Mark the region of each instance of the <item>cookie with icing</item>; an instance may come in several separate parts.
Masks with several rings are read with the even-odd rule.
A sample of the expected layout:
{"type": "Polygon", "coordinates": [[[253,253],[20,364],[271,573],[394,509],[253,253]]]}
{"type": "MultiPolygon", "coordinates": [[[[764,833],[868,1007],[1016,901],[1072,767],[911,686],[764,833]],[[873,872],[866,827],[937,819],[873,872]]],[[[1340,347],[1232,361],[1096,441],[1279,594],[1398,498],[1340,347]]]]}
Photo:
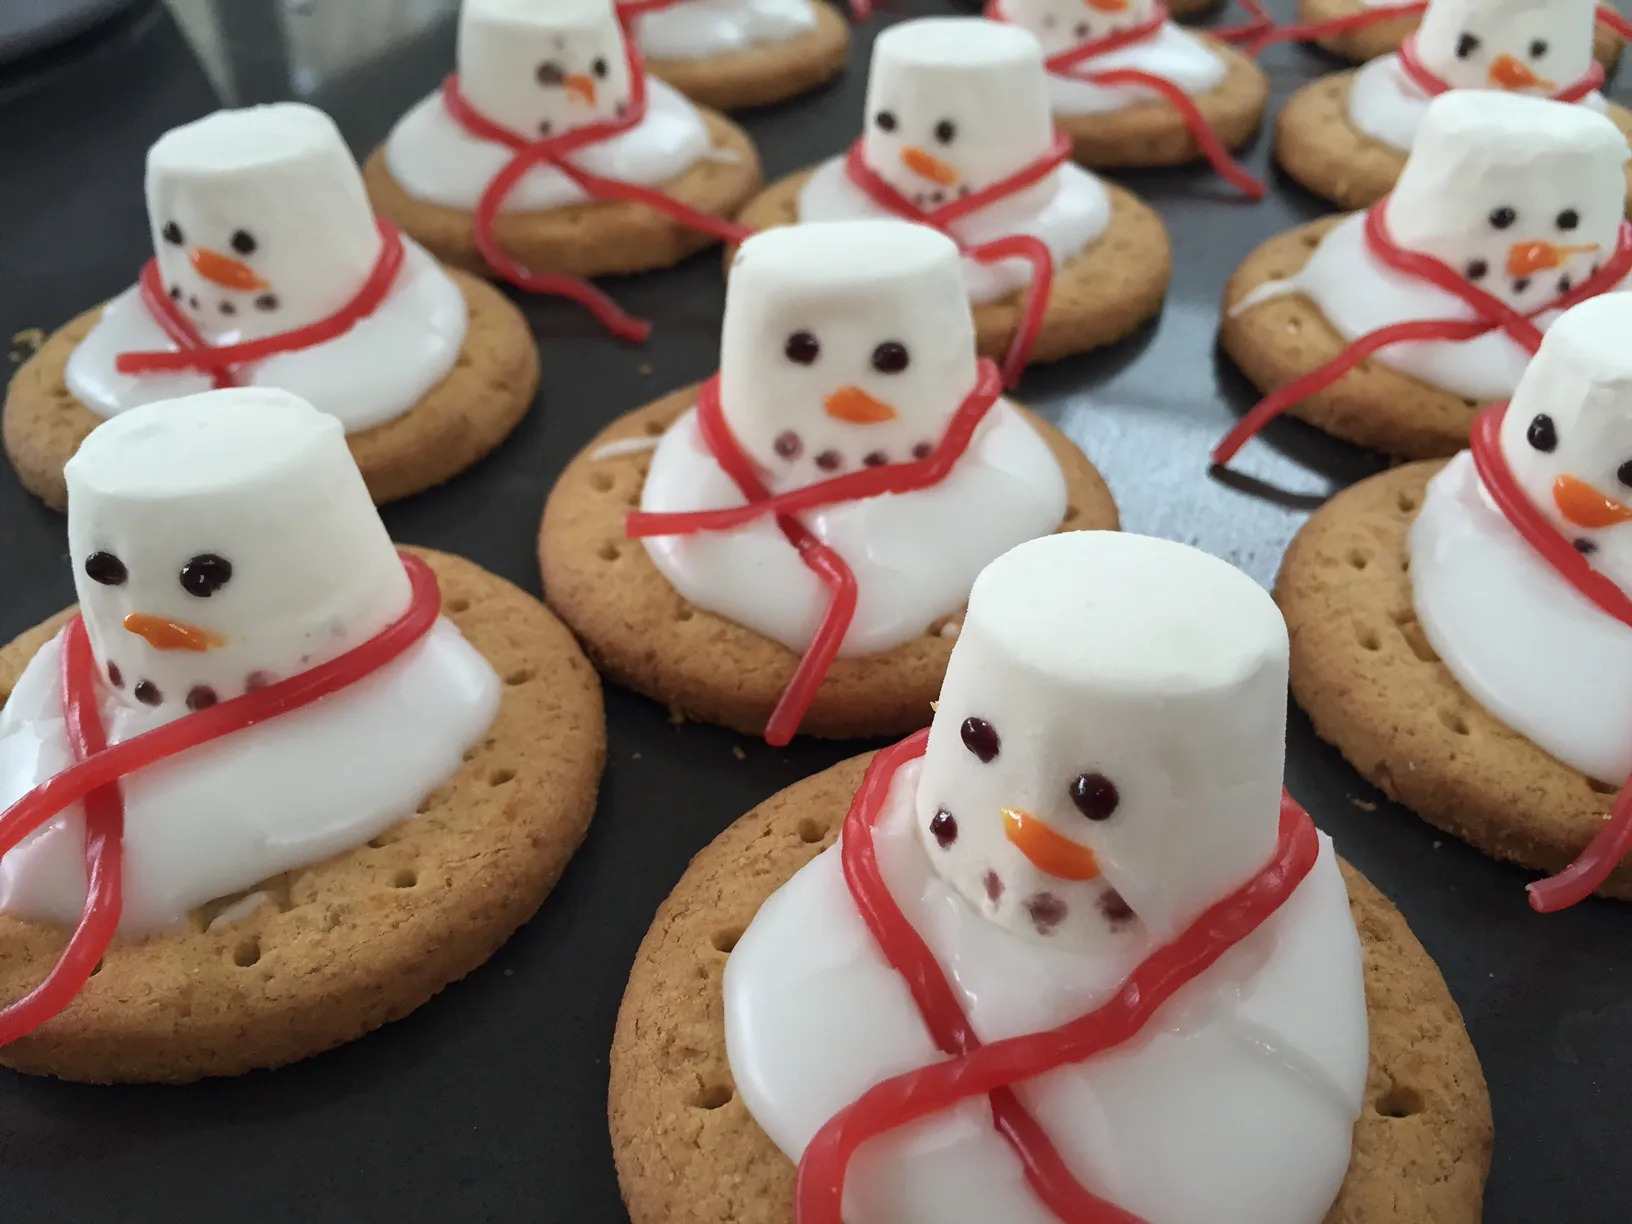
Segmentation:
{"type": "MultiPolygon", "coordinates": [[[[1613,798],[1632,768],[1632,718],[1623,699],[1632,662],[1632,627],[1616,613],[1632,583],[1627,475],[1632,476],[1632,367],[1624,342],[1632,311],[1625,296],[1611,293],[1574,307],[1551,328],[1499,422],[1482,422],[1475,447],[1443,464],[1413,464],[1372,478],[1336,496],[1304,526],[1288,551],[1275,592],[1293,633],[1292,689],[1322,737],[1335,744],[1366,778],[1431,823],[1490,854],[1542,872],[1557,873],[1620,826],[1622,804],[1613,798]],[[1553,562],[1524,529],[1525,520],[1541,520],[1540,539],[1553,541],[1553,562]]],[[[1632,900],[1632,868],[1605,854],[1602,876],[1588,882],[1607,895],[1632,900]]],[[[1541,888],[1543,904],[1558,885],[1541,888]]]]}
{"type": "Polygon", "coordinates": [[[285,1064],[355,1038],[410,1011],[482,962],[538,908],[587,829],[605,750],[599,683],[569,634],[536,600],[468,562],[436,553],[398,553],[381,524],[336,420],[284,391],[243,387],[132,408],[95,430],[68,465],[68,539],[80,607],[20,636],[0,653],[0,941],[0,1063],[28,1072],[96,1082],[183,1081],[285,1064]]]}
{"type": "MultiPolygon", "coordinates": [[[[1419,27],[1426,4],[1403,5],[1393,0],[1297,0],[1297,19],[1302,26],[1318,26],[1334,22],[1339,28],[1313,33],[1312,41],[1324,50],[1343,59],[1362,63],[1398,50],[1406,38],[1419,27]],[[1384,10],[1395,10],[1399,12],[1385,14],[1384,10]]],[[[1592,57],[1609,72],[1616,68],[1624,42],[1624,36],[1600,17],[1593,28],[1592,57]]],[[[1613,13],[1613,5],[1599,6],[1613,13]]]]}
{"type": "Polygon", "coordinates": [[[1443,980],[1400,916],[1281,795],[1288,634],[1269,595],[1224,563],[1175,543],[1083,531],[1030,542],[994,562],[978,581],[928,734],[797,784],[738,821],[697,857],[653,922],[626,989],[611,1056],[610,1121],[621,1186],[634,1224],[730,1219],[779,1224],[840,1218],[855,1224],[1004,1220],[1036,1224],[1124,1212],[1131,1218],[1295,1224],[1368,1220],[1477,1222],[1491,1144],[1489,1103],[1477,1059],[1443,980]],[[1199,947],[1197,939],[1232,945],[1170,994],[1139,992],[1135,1023],[1103,1028],[1158,949],[1199,947]],[[847,1166],[844,1129],[867,1143],[847,1166]],[[1258,903],[1250,919],[1231,927],[1249,893],[1258,903]],[[910,1133],[887,1124],[913,1115],[910,1133]]]}
{"type": "Polygon", "coordinates": [[[726,111],[777,103],[820,87],[843,71],[850,44],[847,20],[827,0],[677,0],[654,8],[644,4],[633,30],[649,71],[700,105],[726,111]]]}
{"type": "Polygon", "coordinates": [[[420,246],[372,215],[356,165],[330,118],[310,106],[282,103],[214,113],[161,136],[147,155],[146,193],[154,256],[134,286],[57,330],[11,380],[4,407],[4,447],[25,486],[56,510],[65,507],[64,465],[95,426],[132,408],[224,386],[275,388],[297,394],[340,421],[375,500],[387,502],[444,482],[483,458],[506,437],[531,405],[539,379],[537,348],[518,309],[473,277],[444,268],[420,246]]]}
{"type": "Polygon", "coordinates": [[[953,643],[969,586],[982,566],[1015,543],[1068,526],[1115,527],[1117,514],[1106,486],[1084,455],[1058,431],[1002,396],[994,367],[978,360],[955,244],[931,229],[890,221],[856,221],[769,231],[742,245],[728,287],[718,377],[632,413],[607,428],[567,467],[546,505],[538,546],[547,597],[606,675],[692,717],[783,740],[795,730],[830,738],[899,733],[924,725],[953,643]],[[855,585],[850,611],[836,593],[847,579],[855,585]],[[792,497],[790,514],[771,512],[792,497]]]}
{"type": "Polygon", "coordinates": [[[1510,396],[1542,335],[1561,310],[1590,295],[1626,287],[1632,267],[1632,244],[1623,228],[1628,142],[1611,121],[1586,107],[1498,91],[1453,90],[1428,104],[1414,149],[1394,191],[1363,213],[1311,223],[1268,241],[1248,257],[1225,286],[1223,348],[1266,396],[1214,452],[1224,463],[1262,426],[1285,410],[1345,440],[1402,457],[1443,456],[1462,448],[1480,405],[1510,396]]]}
{"type": "Polygon", "coordinates": [[[894,217],[926,223],[947,233],[963,248],[967,297],[974,305],[981,352],[1006,355],[1011,377],[1026,360],[1050,361],[1124,338],[1159,311],[1171,273],[1171,249],[1161,220],[1145,203],[1069,162],[1070,139],[1054,129],[1043,52],[1035,37],[1016,26],[969,18],[924,18],[886,29],[874,43],[864,133],[848,153],[776,182],[744,208],[740,220],[751,230],[820,221],[894,217]]]}

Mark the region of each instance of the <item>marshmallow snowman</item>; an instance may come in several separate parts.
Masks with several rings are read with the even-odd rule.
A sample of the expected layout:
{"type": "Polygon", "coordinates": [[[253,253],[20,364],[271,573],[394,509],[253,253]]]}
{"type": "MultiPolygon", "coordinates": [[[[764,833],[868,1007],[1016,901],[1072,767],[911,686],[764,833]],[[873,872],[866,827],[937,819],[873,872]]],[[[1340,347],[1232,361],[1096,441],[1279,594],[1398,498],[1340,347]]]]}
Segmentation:
{"type": "Polygon", "coordinates": [[[174,303],[208,340],[229,343],[293,330],[331,315],[355,295],[375,266],[382,242],[356,166],[334,123],[319,110],[302,104],[281,103],[215,113],[164,134],[152,147],[147,158],[146,197],[153,243],[162,284],[174,303]]]}
{"type": "Polygon", "coordinates": [[[558,135],[621,116],[631,100],[633,84],[629,71],[624,35],[612,0],[464,0],[458,34],[457,59],[461,90],[480,113],[529,140],[558,135]]]}
{"type": "Polygon", "coordinates": [[[722,330],[720,386],[722,414],[740,443],[777,489],[797,487],[861,468],[927,457],[976,380],[975,334],[956,245],[935,229],[901,222],[866,220],[779,227],[748,238],[733,261],[722,330]]]}
{"type": "Polygon", "coordinates": [[[124,412],[95,429],[67,465],[69,548],[78,598],[98,668],[119,702],[177,717],[316,666],[360,644],[398,616],[409,601],[409,582],[345,442],[342,425],[294,395],[273,389],[237,389],[211,392],[124,412]]]}
{"type": "Polygon", "coordinates": [[[1155,0],[1003,0],[1003,14],[1008,20],[1029,31],[1039,40],[1046,55],[1052,56],[1091,40],[1096,40],[1150,21],[1156,12],[1155,0]]]}
{"type": "Polygon", "coordinates": [[[1582,78],[1591,69],[1595,0],[1431,0],[1416,34],[1416,50],[1423,65],[1454,88],[1497,89],[1541,95],[1555,94],[1582,78]]]}
{"type": "Polygon", "coordinates": [[[1405,167],[1387,205],[1388,228],[1397,245],[1437,257],[1478,287],[1520,311],[1533,312],[1593,274],[1614,252],[1624,210],[1627,140],[1608,118],[1585,107],[1511,94],[1456,89],[1430,102],[1405,167]]]}
{"type": "MultiPolygon", "coordinates": [[[[875,40],[868,86],[863,154],[868,167],[915,204],[930,209],[998,183],[1040,159],[1052,145],[1053,127],[1042,50],[1035,37],[1018,26],[968,18],[925,18],[892,25],[875,40]]],[[[1021,215],[1034,211],[1054,194],[1058,181],[1052,176],[991,209],[1021,215]]]]}

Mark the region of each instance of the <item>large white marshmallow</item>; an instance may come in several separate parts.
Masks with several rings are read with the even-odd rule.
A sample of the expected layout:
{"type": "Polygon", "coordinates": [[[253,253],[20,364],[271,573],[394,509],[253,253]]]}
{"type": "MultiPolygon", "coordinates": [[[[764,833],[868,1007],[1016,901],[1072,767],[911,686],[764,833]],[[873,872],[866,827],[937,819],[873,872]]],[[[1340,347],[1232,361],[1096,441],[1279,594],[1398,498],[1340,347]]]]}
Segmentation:
{"type": "Polygon", "coordinates": [[[1416,35],[1416,48],[1422,64],[1454,88],[1486,88],[1507,89],[1546,96],[1559,92],[1584,76],[1592,64],[1595,0],[1430,0],[1416,35]]]}
{"type": "Polygon", "coordinates": [[[1387,205],[1388,229],[1399,246],[1436,256],[1481,288],[1522,311],[1536,310],[1588,276],[1613,254],[1623,214],[1626,188],[1623,167],[1629,157],[1626,138],[1607,117],[1586,107],[1508,93],[1460,90],[1438,96],[1428,107],[1406,165],[1387,205]]]}
{"type": "Polygon", "coordinates": [[[1101,39],[1111,34],[1140,25],[1150,20],[1156,11],[1155,0],[1107,0],[1103,3],[1090,4],[1080,0],[1002,0],[1003,15],[1010,21],[1032,33],[1040,42],[1045,54],[1052,56],[1087,41],[1101,39]]]}
{"type": "Polygon", "coordinates": [[[464,0],[458,32],[457,61],[461,89],[479,113],[524,137],[555,136],[618,116],[630,102],[632,91],[623,31],[611,0],[464,0]]]}
{"type": "Polygon", "coordinates": [[[155,403],[126,411],[94,429],[67,467],[69,548],[79,600],[97,662],[123,700],[178,714],[322,663],[367,639],[401,613],[410,598],[406,575],[346,445],[341,423],[285,391],[235,388],[155,403]],[[175,649],[184,634],[208,649],[175,649]]]}
{"type": "Polygon", "coordinates": [[[382,242],[354,160],[333,122],[318,109],[295,102],[217,112],[164,134],[152,147],[147,157],[146,196],[152,237],[162,283],[182,311],[207,338],[225,343],[292,330],[331,315],[357,293],[376,263],[382,242]]]}
{"type": "Polygon", "coordinates": [[[1276,843],[1283,769],[1288,646],[1285,624],[1269,595],[1226,562],[1180,544],[1118,532],[1075,532],[1034,539],[990,563],[975,583],[938,702],[917,797],[917,827],[934,867],[976,910],[1001,927],[1063,946],[1089,949],[1135,933],[1165,939],[1251,877],[1268,859],[1276,843]],[[1092,852],[1100,877],[1069,881],[1043,871],[1009,838],[1007,813],[1015,813],[1092,852]]]}
{"type": "Polygon", "coordinates": [[[722,412],[736,437],[779,489],[806,484],[872,463],[907,461],[940,441],[950,418],[974,385],[976,369],[975,333],[956,244],[934,229],[897,220],[816,223],[776,228],[746,240],[733,262],[723,319],[720,375],[722,412]]]}

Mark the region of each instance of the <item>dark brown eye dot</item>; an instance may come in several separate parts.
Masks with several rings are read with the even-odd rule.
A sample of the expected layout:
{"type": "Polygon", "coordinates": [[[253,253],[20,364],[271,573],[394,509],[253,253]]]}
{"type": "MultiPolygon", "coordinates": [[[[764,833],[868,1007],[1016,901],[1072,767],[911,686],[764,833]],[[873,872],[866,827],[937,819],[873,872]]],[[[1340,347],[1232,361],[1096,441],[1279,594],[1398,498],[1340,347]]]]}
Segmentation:
{"type": "Polygon", "coordinates": [[[189,690],[186,700],[187,707],[192,710],[197,711],[205,709],[217,704],[218,698],[214,689],[205,685],[197,685],[189,690]]]}
{"type": "Polygon", "coordinates": [[[971,716],[965,719],[961,726],[961,736],[965,747],[984,763],[988,763],[997,757],[1000,751],[1000,738],[992,724],[983,718],[971,716]]]}
{"type": "Polygon", "coordinates": [[[152,706],[156,706],[162,703],[162,694],[155,684],[149,680],[142,680],[134,687],[134,695],[139,702],[152,706]]]}
{"type": "Polygon", "coordinates": [[[785,459],[794,459],[802,452],[802,441],[796,432],[789,430],[778,435],[773,444],[776,454],[785,459]]]}
{"type": "Polygon", "coordinates": [[[546,61],[538,66],[535,76],[540,85],[547,86],[560,86],[565,80],[565,71],[561,64],[554,61],[546,61]]]}
{"type": "Polygon", "coordinates": [[[1464,59],[1471,55],[1480,45],[1480,41],[1475,35],[1464,33],[1459,37],[1455,51],[1458,58],[1464,59]]]}
{"type": "Polygon", "coordinates": [[[937,141],[943,145],[949,144],[954,140],[956,133],[956,126],[952,121],[943,119],[935,127],[934,134],[937,141]]]}
{"type": "Polygon", "coordinates": [[[929,822],[929,831],[942,849],[948,848],[956,841],[958,834],[957,822],[950,812],[942,807],[929,822]]]}
{"type": "Polygon", "coordinates": [[[592,69],[593,74],[598,78],[605,78],[609,71],[607,61],[603,58],[598,58],[593,62],[592,69]]]}
{"type": "Polygon", "coordinates": [[[1624,485],[1632,486],[1632,459],[1621,464],[1617,471],[1617,479],[1624,485]]]}
{"type": "Polygon", "coordinates": [[[253,254],[257,247],[257,243],[251,234],[241,229],[234,232],[231,238],[231,245],[237,253],[247,256],[253,254]]]}
{"type": "Polygon", "coordinates": [[[128,578],[128,572],[124,563],[115,555],[106,551],[97,551],[85,559],[84,568],[87,576],[100,585],[117,586],[124,584],[128,578]]]}
{"type": "Polygon", "coordinates": [[[790,335],[785,344],[785,354],[788,359],[798,364],[807,365],[814,363],[820,353],[820,345],[816,337],[808,331],[801,330],[790,335]]]}
{"type": "Polygon", "coordinates": [[[1119,804],[1119,794],[1115,785],[1105,775],[1098,773],[1085,773],[1076,778],[1070,788],[1072,801],[1089,820],[1102,821],[1113,815],[1119,804]]]}
{"type": "Polygon", "coordinates": [[[1527,440],[1533,448],[1543,452],[1551,452],[1557,448],[1558,440],[1555,423],[1548,414],[1539,414],[1531,420],[1527,430],[1527,440]]]}
{"type": "Polygon", "coordinates": [[[123,688],[123,680],[122,673],[116,663],[109,662],[107,669],[107,673],[109,682],[114,688],[123,688]]]}
{"type": "Polygon", "coordinates": [[[1498,229],[1504,229],[1510,226],[1515,222],[1517,215],[1515,210],[1508,206],[1500,206],[1491,211],[1488,218],[1491,225],[1498,229]]]}
{"type": "Polygon", "coordinates": [[[886,341],[876,347],[872,355],[872,363],[875,369],[882,373],[890,374],[899,373],[907,368],[910,360],[908,351],[902,343],[895,341],[886,341]]]}
{"type": "Polygon", "coordinates": [[[170,221],[162,228],[161,235],[165,241],[173,245],[181,245],[184,239],[181,229],[177,223],[170,221]]]}
{"type": "Polygon", "coordinates": [[[182,568],[179,575],[180,584],[187,593],[199,598],[208,598],[227,584],[232,577],[233,569],[231,562],[215,553],[195,555],[182,568]]]}
{"type": "Polygon", "coordinates": [[[894,131],[897,125],[896,119],[892,112],[885,110],[878,113],[875,119],[876,125],[882,130],[888,132],[894,131]]]}
{"type": "Polygon", "coordinates": [[[1556,219],[1556,224],[1559,229],[1568,231],[1576,228],[1579,224],[1580,218],[1576,209],[1565,209],[1559,213],[1556,219]]]}

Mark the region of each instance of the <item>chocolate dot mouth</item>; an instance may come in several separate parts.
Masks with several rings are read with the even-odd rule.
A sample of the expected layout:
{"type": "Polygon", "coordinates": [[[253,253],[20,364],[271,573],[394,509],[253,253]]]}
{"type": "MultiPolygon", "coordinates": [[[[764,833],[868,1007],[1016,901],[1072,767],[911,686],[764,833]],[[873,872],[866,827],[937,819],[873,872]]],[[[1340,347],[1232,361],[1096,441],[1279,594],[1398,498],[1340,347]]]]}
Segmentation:
{"type": "Polygon", "coordinates": [[[1135,913],[1118,891],[1113,888],[1108,888],[1098,902],[1100,912],[1114,930],[1127,925],[1136,917],[1135,913]]]}

